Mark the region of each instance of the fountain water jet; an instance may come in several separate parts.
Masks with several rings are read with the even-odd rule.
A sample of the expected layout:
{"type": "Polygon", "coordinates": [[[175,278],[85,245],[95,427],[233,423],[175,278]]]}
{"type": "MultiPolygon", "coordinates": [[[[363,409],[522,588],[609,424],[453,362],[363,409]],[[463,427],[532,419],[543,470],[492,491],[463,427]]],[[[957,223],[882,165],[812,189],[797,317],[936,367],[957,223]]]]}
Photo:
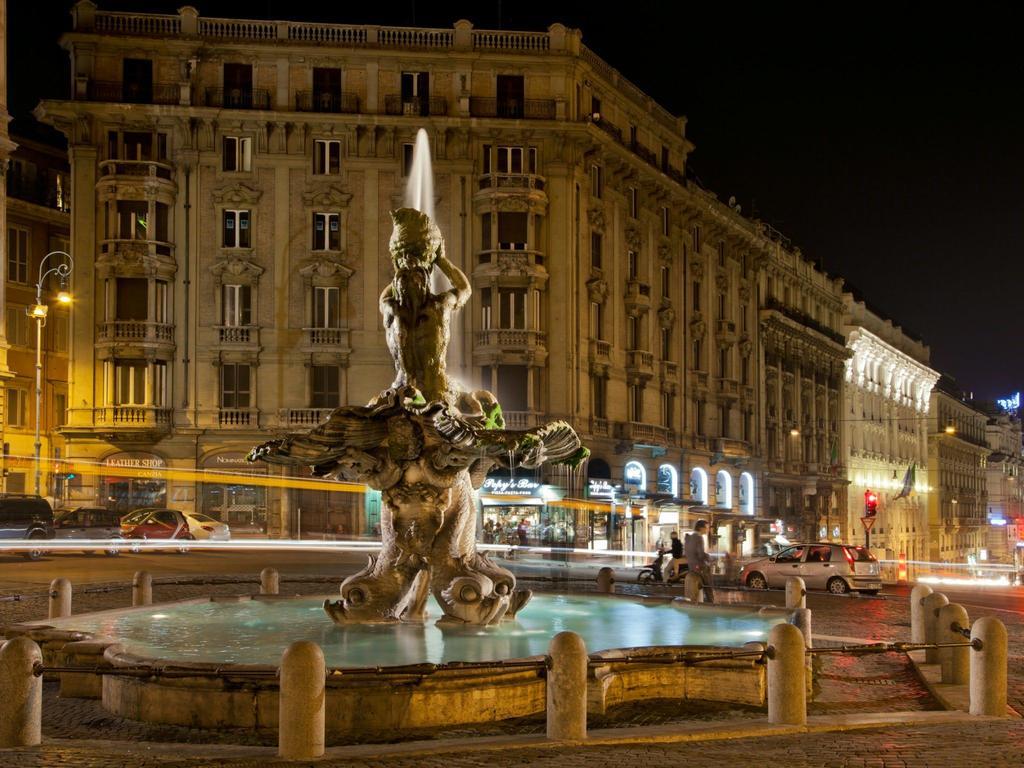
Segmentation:
{"type": "Polygon", "coordinates": [[[413,151],[412,165],[407,182],[405,198],[405,206],[424,213],[429,219],[434,220],[434,199],[433,176],[428,135],[425,129],[420,128],[417,133],[413,151]]]}

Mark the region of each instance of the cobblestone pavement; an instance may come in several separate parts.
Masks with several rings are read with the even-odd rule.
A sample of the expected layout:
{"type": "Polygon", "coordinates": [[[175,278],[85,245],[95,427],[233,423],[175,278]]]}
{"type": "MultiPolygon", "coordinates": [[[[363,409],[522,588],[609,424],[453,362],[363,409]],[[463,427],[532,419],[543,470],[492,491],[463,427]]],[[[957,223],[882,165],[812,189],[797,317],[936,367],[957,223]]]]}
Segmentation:
{"type": "MultiPolygon", "coordinates": [[[[488,765],[587,766],[690,763],[769,764],[775,760],[790,766],[819,766],[920,768],[957,765],[1024,766],[1024,723],[1007,721],[948,726],[921,726],[826,734],[752,738],[721,742],[484,751],[460,750],[457,754],[393,757],[369,761],[323,761],[316,765],[463,767],[488,765]]],[[[215,732],[168,726],[153,726],[110,716],[95,701],[58,699],[55,684],[45,685],[44,734],[50,743],[39,749],[0,751],[0,766],[81,766],[87,768],[114,766],[238,766],[278,764],[267,755],[257,758],[226,745],[273,745],[273,737],[244,730],[215,732]],[[207,744],[202,758],[187,756],[167,742],[207,744]],[[81,739],[108,739],[90,744],[81,739]]],[[[820,656],[816,675],[820,686],[809,708],[810,715],[933,709],[937,707],[900,654],[860,656],[820,656]]],[[[905,639],[909,636],[909,610],[906,599],[860,599],[810,595],[815,634],[888,640],[905,639]]],[[[763,716],[763,711],[717,705],[655,701],[621,708],[600,719],[591,718],[591,728],[625,725],[657,725],[710,720],[736,724],[763,716]]],[[[1010,705],[1024,712],[1024,616],[1003,612],[1010,636],[1010,705]]],[[[252,594],[255,586],[241,578],[223,583],[154,585],[155,601],[168,601],[208,595],[252,594]]],[[[542,719],[530,718],[483,728],[423,732],[408,735],[426,739],[543,732],[542,719]]],[[[130,593],[123,590],[75,594],[75,613],[126,606],[130,593]]],[[[0,604],[0,620],[3,624],[42,618],[46,610],[45,600],[0,604]]],[[[307,594],[333,591],[336,580],[283,582],[282,593],[307,594]]]]}

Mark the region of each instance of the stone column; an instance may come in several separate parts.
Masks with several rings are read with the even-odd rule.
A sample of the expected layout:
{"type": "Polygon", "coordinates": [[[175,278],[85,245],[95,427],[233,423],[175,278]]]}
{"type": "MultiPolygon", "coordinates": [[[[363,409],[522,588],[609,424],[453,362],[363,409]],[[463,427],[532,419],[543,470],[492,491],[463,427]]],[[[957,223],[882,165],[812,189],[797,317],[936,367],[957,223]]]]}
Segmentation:
{"type": "Polygon", "coordinates": [[[561,632],[552,639],[549,648],[551,663],[546,682],[546,714],[547,724],[546,735],[549,740],[584,740],[587,735],[587,681],[588,655],[584,641],[578,634],[571,632],[561,632]]]}
{"type": "Polygon", "coordinates": [[[769,633],[769,653],[767,675],[768,715],[770,724],[793,725],[806,725],[805,647],[803,634],[796,626],[784,623],[775,625],[769,633]]]}
{"type": "Polygon", "coordinates": [[[280,670],[279,705],[279,757],[290,760],[309,760],[321,757],[325,750],[325,724],[326,668],[323,653],[317,644],[307,641],[298,641],[290,645],[283,654],[280,670]]]}

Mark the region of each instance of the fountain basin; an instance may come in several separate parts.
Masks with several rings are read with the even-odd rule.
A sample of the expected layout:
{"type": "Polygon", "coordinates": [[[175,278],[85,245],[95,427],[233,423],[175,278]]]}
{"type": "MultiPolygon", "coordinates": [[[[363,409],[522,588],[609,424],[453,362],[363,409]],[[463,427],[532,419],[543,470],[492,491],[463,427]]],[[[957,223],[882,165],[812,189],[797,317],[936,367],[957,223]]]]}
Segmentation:
{"type": "Polygon", "coordinates": [[[323,598],[266,597],[198,599],[141,608],[106,611],[10,627],[7,635],[26,634],[41,643],[48,663],[180,670],[180,676],[166,677],[63,675],[62,695],[101,697],[108,712],[137,720],[205,728],[277,728],[277,679],[245,676],[250,670],[272,673],[290,641],[311,639],[322,646],[331,673],[327,683],[327,738],[495,721],[534,714],[545,709],[545,684],[543,664],[519,665],[507,662],[541,661],[553,634],[568,629],[582,634],[594,659],[588,680],[588,709],[597,714],[616,704],[651,698],[702,699],[759,706],[765,703],[765,667],[748,659],[722,660],[687,667],[681,664],[636,664],[623,661],[624,656],[654,655],[686,649],[723,649],[765,640],[772,625],[789,620],[791,612],[774,608],[694,605],[670,598],[631,598],[597,595],[537,595],[519,619],[493,627],[442,627],[430,621],[424,625],[336,625],[320,609],[323,598]],[[221,672],[219,677],[187,676],[192,669],[198,673],[221,672]]]}

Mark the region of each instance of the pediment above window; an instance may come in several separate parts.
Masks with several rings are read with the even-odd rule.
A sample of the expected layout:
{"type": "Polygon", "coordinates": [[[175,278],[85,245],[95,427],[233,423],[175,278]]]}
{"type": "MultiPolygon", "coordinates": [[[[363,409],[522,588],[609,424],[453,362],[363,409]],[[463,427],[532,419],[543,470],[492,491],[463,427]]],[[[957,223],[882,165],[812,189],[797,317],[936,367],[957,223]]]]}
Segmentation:
{"type": "Polygon", "coordinates": [[[255,282],[264,271],[264,268],[248,260],[236,258],[227,258],[214,263],[210,268],[211,273],[223,283],[233,280],[239,280],[249,282],[255,282]]]}
{"type": "Polygon", "coordinates": [[[256,205],[259,201],[262,195],[262,191],[252,186],[238,182],[223,186],[214,190],[213,193],[214,202],[218,204],[228,204],[235,205],[239,204],[250,205],[256,205]]]}
{"type": "Polygon", "coordinates": [[[334,260],[319,258],[311,261],[298,269],[299,273],[307,284],[331,286],[346,286],[354,271],[340,262],[334,260]]]}
{"type": "Polygon", "coordinates": [[[339,186],[335,185],[331,185],[308,190],[303,193],[303,199],[306,206],[312,207],[335,208],[347,207],[352,197],[351,193],[339,186]]]}

